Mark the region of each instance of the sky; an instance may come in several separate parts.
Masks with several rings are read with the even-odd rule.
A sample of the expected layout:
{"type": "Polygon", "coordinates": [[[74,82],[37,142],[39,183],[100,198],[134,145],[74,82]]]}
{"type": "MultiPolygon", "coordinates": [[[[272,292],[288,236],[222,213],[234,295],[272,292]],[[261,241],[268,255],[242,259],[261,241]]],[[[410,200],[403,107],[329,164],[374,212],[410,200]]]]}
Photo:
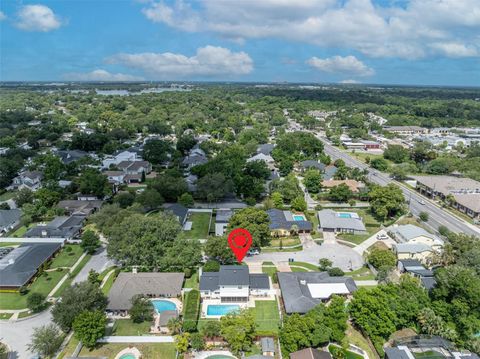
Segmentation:
{"type": "Polygon", "coordinates": [[[161,0],[1,0],[0,5],[0,81],[141,81],[146,80],[347,83],[421,85],[480,86],[480,0],[161,0]]]}

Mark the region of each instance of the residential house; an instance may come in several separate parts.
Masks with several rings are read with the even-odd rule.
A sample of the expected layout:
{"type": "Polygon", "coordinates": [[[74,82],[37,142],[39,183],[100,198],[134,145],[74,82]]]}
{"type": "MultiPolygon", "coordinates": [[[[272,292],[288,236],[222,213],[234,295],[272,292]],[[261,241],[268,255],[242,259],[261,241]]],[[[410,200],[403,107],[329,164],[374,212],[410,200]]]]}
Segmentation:
{"type": "Polygon", "coordinates": [[[318,212],[319,225],[320,229],[324,232],[335,232],[355,234],[366,234],[366,228],[361,217],[357,213],[353,212],[336,212],[330,209],[325,209],[318,212]]]}
{"type": "Polygon", "coordinates": [[[122,171],[117,171],[107,170],[109,171],[104,171],[103,174],[107,176],[109,183],[112,184],[117,185],[125,183],[125,178],[126,174],[122,171]]]}
{"type": "Polygon", "coordinates": [[[147,174],[151,172],[152,168],[151,164],[147,161],[138,161],[123,161],[116,165],[125,175],[123,179],[124,183],[138,183],[142,181],[142,176],[147,174]]]}
{"type": "Polygon", "coordinates": [[[326,165],[323,175],[323,179],[325,180],[329,180],[333,179],[338,169],[336,166],[332,165],[328,165],[327,167],[326,165]]]}
{"type": "Polygon", "coordinates": [[[291,353],[290,354],[290,359],[332,359],[332,356],[329,352],[321,350],[314,348],[307,348],[291,353]]]}
{"type": "Polygon", "coordinates": [[[420,244],[424,244],[430,246],[434,250],[439,250],[444,246],[444,241],[435,235],[428,232],[424,229],[420,227],[410,224],[405,225],[400,225],[391,227],[389,231],[390,236],[400,243],[420,244]]]}
{"type": "Polygon", "coordinates": [[[328,301],[332,295],[350,296],[353,292],[357,290],[357,286],[351,277],[332,277],[326,272],[279,272],[277,274],[283,302],[287,314],[296,313],[302,314],[306,313],[320,303],[324,301],[328,301]]]}
{"type": "Polygon", "coordinates": [[[175,204],[166,204],[163,206],[165,210],[165,212],[168,212],[174,215],[178,220],[182,228],[188,218],[188,214],[189,210],[184,206],[178,203],[173,203],[175,204]]]}
{"type": "Polygon", "coordinates": [[[18,176],[13,179],[13,184],[11,187],[15,189],[21,189],[26,188],[32,191],[35,191],[41,188],[41,182],[43,178],[43,173],[38,171],[22,171],[18,176]]]}
{"type": "Polygon", "coordinates": [[[5,291],[18,290],[23,286],[27,285],[35,276],[42,265],[53,257],[62,248],[62,243],[22,243],[19,247],[15,248],[0,259],[0,289],[5,291]]]}
{"type": "Polygon", "coordinates": [[[264,153],[259,153],[247,159],[247,163],[250,162],[257,161],[261,161],[265,163],[270,170],[274,170],[275,168],[275,161],[272,156],[263,154],[264,153]]]}
{"type": "Polygon", "coordinates": [[[207,157],[205,153],[201,148],[196,145],[195,147],[190,150],[189,155],[184,158],[181,165],[185,166],[188,171],[193,167],[207,163],[208,161],[207,157]]]}
{"type": "Polygon", "coordinates": [[[300,167],[302,172],[303,172],[309,169],[315,169],[323,173],[326,167],[324,164],[314,160],[305,160],[300,163],[300,167]]]}
{"type": "Polygon", "coordinates": [[[219,272],[203,272],[200,277],[200,291],[202,299],[219,299],[221,303],[245,303],[249,301],[250,296],[269,296],[271,287],[269,276],[266,274],[250,274],[248,266],[234,265],[225,265],[220,267],[219,272]]]}
{"type": "Polygon", "coordinates": [[[272,337],[263,337],[260,339],[261,351],[263,356],[271,357],[275,357],[275,351],[276,353],[274,340],[272,337]]]}
{"type": "Polygon", "coordinates": [[[302,233],[310,233],[313,228],[312,223],[306,220],[305,216],[302,214],[294,214],[290,211],[287,210],[271,209],[266,211],[269,217],[270,221],[269,227],[271,231],[271,236],[288,236],[293,234],[302,233]]]}
{"type": "Polygon", "coordinates": [[[197,187],[196,185],[198,178],[198,176],[196,175],[190,174],[185,178],[186,184],[187,182],[188,190],[191,192],[195,192],[197,187]]]}
{"type": "Polygon", "coordinates": [[[215,224],[215,235],[218,236],[222,236],[225,232],[226,228],[228,225],[230,219],[233,215],[234,214],[233,210],[229,209],[219,209],[216,211],[215,224]]]}
{"type": "Polygon", "coordinates": [[[416,182],[416,187],[418,191],[430,198],[445,200],[451,202],[453,207],[474,219],[480,220],[480,182],[469,178],[460,178],[456,176],[411,176],[416,182]]]}
{"type": "Polygon", "coordinates": [[[106,156],[102,162],[102,168],[107,169],[109,169],[111,165],[116,166],[122,162],[128,161],[132,162],[133,161],[141,161],[142,159],[139,153],[136,149],[130,149],[128,150],[118,151],[112,156],[106,156]]]}
{"type": "Polygon", "coordinates": [[[65,214],[70,215],[81,215],[88,216],[96,211],[102,207],[103,201],[101,200],[91,200],[87,201],[77,200],[61,200],[57,205],[58,208],[62,208],[65,212],[65,214]]]}
{"type": "Polygon", "coordinates": [[[257,148],[257,153],[261,153],[265,155],[271,155],[271,153],[275,147],[277,145],[270,143],[266,143],[264,144],[260,144],[257,148]]]}
{"type": "Polygon", "coordinates": [[[426,268],[420,261],[413,259],[404,259],[398,261],[397,265],[397,269],[398,269],[400,273],[407,273],[412,276],[419,279],[421,284],[425,289],[429,291],[434,288],[436,284],[436,280],[434,276],[434,272],[426,268]]]}
{"type": "Polygon", "coordinates": [[[400,243],[398,244],[394,244],[392,248],[396,254],[398,260],[409,259],[415,259],[420,261],[424,263],[428,263],[435,252],[432,247],[423,243],[400,243]]]}
{"type": "Polygon", "coordinates": [[[127,314],[132,305],[132,298],[139,295],[150,298],[176,298],[181,296],[184,277],[184,273],[175,273],[137,272],[121,272],[116,279],[109,292],[108,299],[107,312],[115,314],[127,314]]]}
{"type": "Polygon", "coordinates": [[[64,164],[68,164],[76,161],[88,156],[88,153],[84,151],[78,150],[60,150],[56,152],[56,154],[61,160],[64,164]]]}
{"type": "Polygon", "coordinates": [[[364,183],[354,180],[349,179],[343,180],[338,180],[331,179],[327,180],[323,180],[321,184],[323,189],[330,189],[333,187],[340,186],[338,185],[344,184],[348,186],[350,190],[354,193],[358,193],[362,191],[365,187],[364,183]]]}
{"type": "Polygon", "coordinates": [[[68,241],[69,240],[77,239],[80,235],[82,227],[86,217],[85,215],[73,215],[71,216],[65,216],[57,217],[46,225],[38,225],[30,229],[25,233],[24,237],[29,238],[62,238],[68,241]]]}
{"type": "Polygon", "coordinates": [[[0,210],[0,236],[3,234],[8,232],[16,228],[20,223],[22,212],[20,209],[10,209],[8,210],[0,210]]]}

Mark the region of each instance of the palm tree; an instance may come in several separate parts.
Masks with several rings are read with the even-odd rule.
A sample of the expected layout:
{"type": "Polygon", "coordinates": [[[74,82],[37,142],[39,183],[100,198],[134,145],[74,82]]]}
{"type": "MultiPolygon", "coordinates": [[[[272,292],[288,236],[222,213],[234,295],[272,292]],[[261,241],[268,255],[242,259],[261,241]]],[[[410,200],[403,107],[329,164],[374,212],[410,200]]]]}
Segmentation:
{"type": "Polygon", "coordinates": [[[295,224],[291,226],[291,233],[294,235],[298,234],[299,229],[297,225],[295,224]]]}
{"type": "Polygon", "coordinates": [[[181,332],[182,327],[182,323],[180,319],[178,318],[172,318],[168,321],[167,326],[167,327],[171,333],[171,334],[175,335],[181,332]]]}

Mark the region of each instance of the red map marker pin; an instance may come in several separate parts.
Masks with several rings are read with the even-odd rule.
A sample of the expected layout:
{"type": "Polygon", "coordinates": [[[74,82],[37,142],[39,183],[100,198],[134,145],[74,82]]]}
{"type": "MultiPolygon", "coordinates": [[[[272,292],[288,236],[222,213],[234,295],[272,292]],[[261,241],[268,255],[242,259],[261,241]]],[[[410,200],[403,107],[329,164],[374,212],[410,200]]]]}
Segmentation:
{"type": "Polygon", "coordinates": [[[249,249],[252,243],[252,237],[248,230],[242,228],[238,228],[231,231],[228,237],[228,242],[231,249],[235,255],[239,263],[242,261],[249,249]]]}

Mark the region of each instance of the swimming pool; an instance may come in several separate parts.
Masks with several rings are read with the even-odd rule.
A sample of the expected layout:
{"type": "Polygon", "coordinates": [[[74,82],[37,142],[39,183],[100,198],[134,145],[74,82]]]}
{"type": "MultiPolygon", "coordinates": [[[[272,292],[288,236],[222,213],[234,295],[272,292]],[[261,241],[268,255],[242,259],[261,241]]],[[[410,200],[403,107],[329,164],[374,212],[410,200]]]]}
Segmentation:
{"type": "Polygon", "coordinates": [[[341,218],[350,218],[352,217],[350,213],[338,213],[338,217],[341,218]]]}
{"type": "Polygon", "coordinates": [[[122,355],[119,359],[136,359],[136,356],[133,354],[126,354],[122,355]]]}
{"type": "Polygon", "coordinates": [[[175,304],[175,303],[172,302],[167,300],[152,300],[152,303],[157,313],[162,313],[160,312],[167,311],[176,310],[177,308],[175,304]]]}
{"type": "Polygon", "coordinates": [[[216,354],[218,355],[214,355],[206,357],[205,359],[234,359],[234,357],[226,355],[224,355],[216,354]]]}
{"type": "Polygon", "coordinates": [[[304,216],[302,215],[293,215],[294,222],[295,221],[304,221],[306,220],[304,216]]]}
{"type": "Polygon", "coordinates": [[[207,308],[207,315],[216,316],[222,316],[235,311],[239,311],[241,306],[237,305],[208,305],[207,308]]]}

